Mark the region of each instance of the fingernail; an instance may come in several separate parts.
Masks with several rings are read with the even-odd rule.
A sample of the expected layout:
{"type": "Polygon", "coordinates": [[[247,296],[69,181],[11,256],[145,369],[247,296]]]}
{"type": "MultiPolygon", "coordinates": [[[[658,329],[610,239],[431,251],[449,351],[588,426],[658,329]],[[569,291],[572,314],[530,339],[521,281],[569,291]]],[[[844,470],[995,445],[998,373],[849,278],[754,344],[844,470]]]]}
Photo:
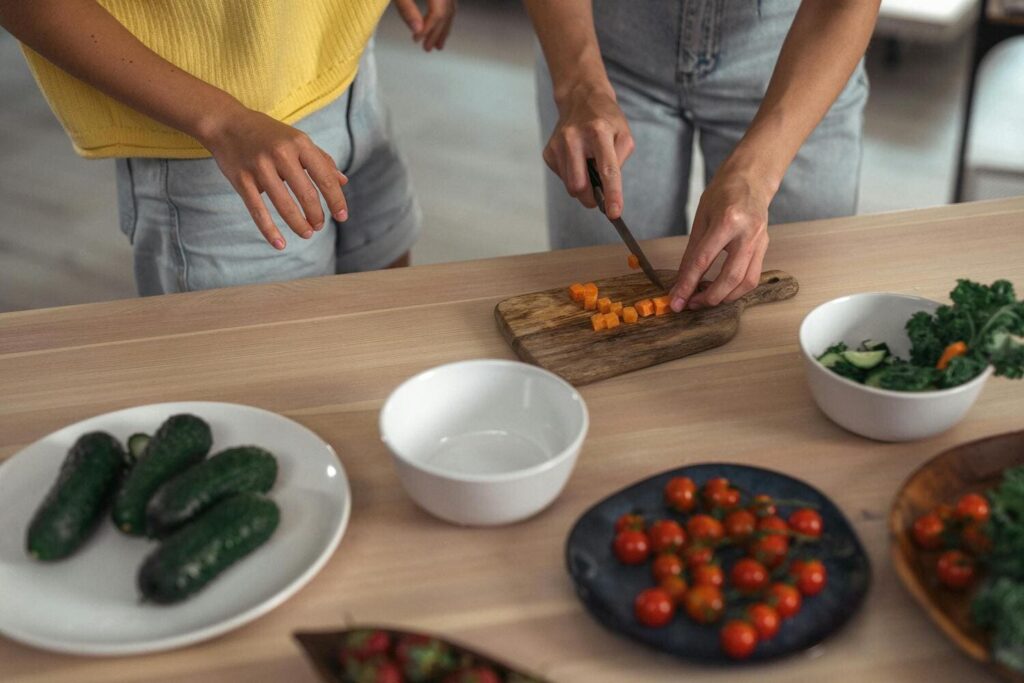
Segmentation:
{"type": "Polygon", "coordinates": [[[313,229],[314,231],[318,231],[322,229],[324,224],[323,221],[320,221],[313,225],[313,229]]]}
{"type": "Polygon", "coordinates": [[[670,306],[673,311],[677,313],[682,311],[685,307],[686,303],[685,299],[679,296],[674,296],[670,302],[670,306]]]}
{"type": "Polygon", "coordinates": [[[313,233],[312,231],[307,231],[301,235],[304,239],[308,239],[312,237],[313,233]]]}
{"type": "Polygon", "coordinates": [[[620,210],[619,204],[613,203],[608,206],[607,210],[609,214],[617,216],[620,210]]]}
{"type": "Polygon", "coordinates": [[[273,242],[272,245],[275,249],[279,250],[283,250],[285,246],[284,240],[280,238],[276,238],[273,242]]]}
{"type": "Polygon", "coordinates": [[[333,216],[336,220],[340,222],[344,222],[348,217],[348,212],[346,208],[344,208],[337,211],[333,216]]]}

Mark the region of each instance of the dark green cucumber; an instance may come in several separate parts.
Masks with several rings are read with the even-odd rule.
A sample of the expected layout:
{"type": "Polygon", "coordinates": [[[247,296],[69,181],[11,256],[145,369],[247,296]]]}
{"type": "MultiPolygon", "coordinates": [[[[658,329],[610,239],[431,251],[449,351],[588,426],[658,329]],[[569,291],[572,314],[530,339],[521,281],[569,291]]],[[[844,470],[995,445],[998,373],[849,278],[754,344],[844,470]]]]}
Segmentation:
{"type": "Polygon", "coordinates": [[[223,500],[171,535],[143,562],[138,574],[138,585],[144,599],[161,604],[168,604],[183,600],[202,589],[219,574],[267,541],[278,526],[280,515],[277,505],[269,499],[254,493],[243,493],[223,500]]]}
{"type": "Polygon", "coordinates": [[[205,461],[185,471],[161,486],[148,503],[146,516],[147,534],[153,537],[165,536],[217,502],[232,495],[245,492],[265,493],[273,486],[277,475],[277,461],[270,452],[256,446],[244,446],[224,450],[205,461]]]}
{"type": "Polygon", "coordinates": [[[143,453],[117,492],[114,501],[112,515],[115,525],[124,532],[133,535],[142,535],[145,530],[146,507],[151,497],[162,484],[203,459],[212,445],[212,435],[208,423],[193,415],[180,413],[167,419],[149,441],[143,453]]]}
{"type": "Polygon", "coordinates": [[[90,432],[80,437],[71,448],[62,465],[57,479],[38,508],[27,530],[26,546],[29,554],[36,559],[48,561],[61,559],[71,554],[87,539],[98,523],[121,481],[127,462],[126,454],[118,440],[106,432],[90,432]]]}

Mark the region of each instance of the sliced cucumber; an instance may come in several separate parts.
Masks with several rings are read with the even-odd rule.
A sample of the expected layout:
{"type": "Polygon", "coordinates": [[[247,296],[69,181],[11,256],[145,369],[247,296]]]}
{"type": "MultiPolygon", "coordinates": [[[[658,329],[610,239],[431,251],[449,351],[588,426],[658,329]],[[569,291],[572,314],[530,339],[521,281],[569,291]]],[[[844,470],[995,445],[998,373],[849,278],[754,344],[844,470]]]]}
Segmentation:
{"type": "Polygon", "coordinates": [[[842,358],[856,367],[865,370],[869,370],[874,368],[883,362],[887,354],[885,350],[865,351],[851,351],[849,350],[842,353],[842,358]]]}
{"type": "Polygon", "coordinates": [[[136,460],[140,458],[150,440],[150,436],[143,433],[134,433],[127,439],[128,450],[132,458],[136,460]]]}
{"type": "Polygon", "coordinates": [[[891,352],[886,342],[870,340],[866,340],[862,342],[859,350],[864,351],[880,351],[891,352]]]}
{"type": "Polygon", "coordinates": [[[865,380],[864,383],[865,385],[877,388],[882,388],[881,380],[887,370],[884,368],[878,368],[871,372],[865,380]]]}
{"type": "Polygon", "coordinates": [[[842,355],[834,352],[827,352],[818,358],[819,361],[824,367],[829,368],[833,367],[838,361],[842,359],[842,355]]]}

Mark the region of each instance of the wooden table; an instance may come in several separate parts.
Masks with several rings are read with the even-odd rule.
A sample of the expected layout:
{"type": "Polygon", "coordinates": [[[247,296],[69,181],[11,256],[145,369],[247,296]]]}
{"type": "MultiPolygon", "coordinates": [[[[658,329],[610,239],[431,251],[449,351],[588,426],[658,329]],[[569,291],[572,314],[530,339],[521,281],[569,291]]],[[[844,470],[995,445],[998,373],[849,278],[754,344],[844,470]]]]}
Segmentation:
{"type": "MultiPolygon", "coordinates": [[[[796,299],[748,310],[737,337],[723,348],[582,388],[593,422],[578,465],[564,493],[551,508],[525,523],[493,530],[462,529],[437,521],[416,508],[401,491],[377,431],[378,410],[387,394],[408,375],[438,364],[467,358],[512,356],[496,329],[492,309],[503,297],[623,272],[625,248],[612,246],[3,315],[0,319],[0,460],[66,423],[125,406],[172,400],[212,400],[253,404],[288,416],[312,428],[335,447],[350,475],[354,496],[353,520],[337,552],[321,573],[294,598],[259,621],[213,641],[175,652],[124,659],[77,658],[37,651],[0,638],[0,678],[7,683],[153,681],[314,681],[313,675],[289,636],[296,629],[331,628],[352,621],[387,623],[441,632],[528,666],[558,682],[706,681],[807,681],[839,676],[844,680],[959,682],[984,678],[984,673],[953,649],[898,584],[888,559],[886,516],[897,485],[921,462],[952,444],[1021,427],[1024,385],[993,379],[965,422],[937,439],[903,445],[872,442],[842,431],[816,410],[805,383],[795,333],[804,314],[825,300],[856,291],[885,290],[944,299],[958,276],[989,282],[1003,276],[1024,288],[1024,198],[783,226],[774,230],[766,267],[790,270],[803,285],[796,299]],[[637,479],[677,466],[713,459],[763,465],[802,477],[831,495],[853,521],[874,562],[874,585],[862,610],[841,633],[811,651],[770,665],[734,670],[691,666],[611,635],[582,611],[563,567],[563,543],[573,520],[596,500],[637,479]]],[[[655,265],[671,268],[683,249],[682,237],[647,244],[655,265]]]]}

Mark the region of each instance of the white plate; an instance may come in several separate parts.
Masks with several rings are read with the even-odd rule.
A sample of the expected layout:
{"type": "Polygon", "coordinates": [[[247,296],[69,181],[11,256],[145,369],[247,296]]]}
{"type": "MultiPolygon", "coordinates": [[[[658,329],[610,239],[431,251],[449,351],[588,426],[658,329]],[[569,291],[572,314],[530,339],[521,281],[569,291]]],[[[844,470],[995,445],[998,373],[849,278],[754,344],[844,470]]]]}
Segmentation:
{"type": "Polygon", "coordinates": [[[123,655],[166,650],[206,640],[252,621],[287,600],[318,572],[337,547],[348,521],[352,498],[344,471],[332,448],[309,429],[278,414],[248,406],[211,402],[183,402],[148,405],[108,413],[65,427],[35,442],[0,466],[0,633],[12,639],[40,648],[76,654],[123,655]],[[108,519],[72,557],[51,564],[31,560],[24,551],[25,531],[34,511],[54,480],[67,451],[82,433],[103,429],[123,441],[133,432],[153,433],[167,416],[185,412],[197,414],[212,426],[214,452],[233,446],[255,444],[269,450],[278,457],[278,480],[269,494],[281,509],[281,523],[270,540],[187,601],[171,606],[140,604],[135,575],[145,556],[155,548],[154,542],[121,534],[108,519]]]}

